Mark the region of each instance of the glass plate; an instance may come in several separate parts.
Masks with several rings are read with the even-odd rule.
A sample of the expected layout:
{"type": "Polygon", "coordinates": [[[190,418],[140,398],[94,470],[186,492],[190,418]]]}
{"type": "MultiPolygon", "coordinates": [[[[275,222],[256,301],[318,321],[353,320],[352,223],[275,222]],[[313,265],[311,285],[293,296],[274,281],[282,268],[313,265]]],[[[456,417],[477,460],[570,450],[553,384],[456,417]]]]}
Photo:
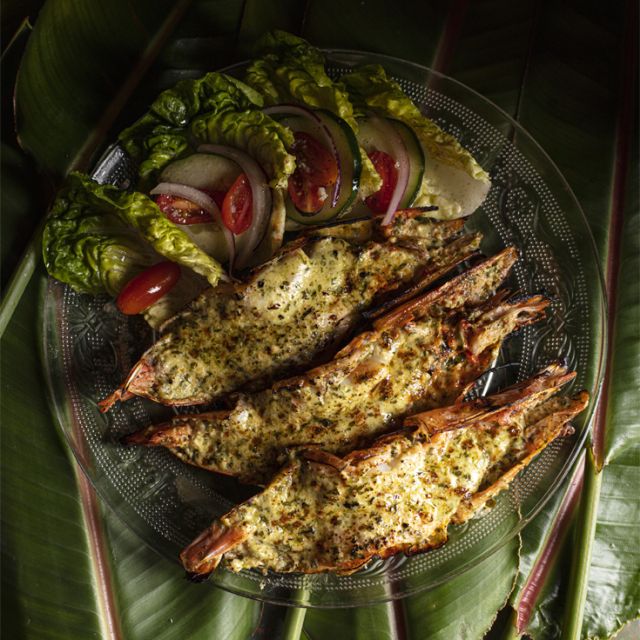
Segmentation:
{"type": "MultiPolygon", "coordinates": [[[[507,245],[516,245],[522,253],[509,285],[523,294],[543,293],[552,300],[547,320],[524,330],[506,342],[495,369],[483,377],[482,394],[529,376],[551,361],[561,359],[578,372],[572,389],[586,388],[591,394],[590,408],[577,419],[575,436],[554,441],[499,497],[492,511],[461,526],[450,527],[450,540],[443,547],[408,558],[401,554],[384,561],[374,561],[352,576],[240,573],[218,568],[209,583],[238,594],[280,604],[325,607],[357,606],[403,597],[446,581],[488,556],[518,532],[532,518],[564,480],[584,443],[602,376],[605,344],[605,316],[602,279],[591,233],[578,202],[553,162],[518,124],[486,99],[454,80],[415,64],[385,56],[339,50],[327,51],[328,73],[334,77],[361,63],[381,63],[419,106],[444,129],[456,136],[491,175],[492,187],[485,202],[467,224],[484,233],[483,250],[491,255],[507,245]]],[[[100,495],[144,542],[176,563],[179,551],[215,518],[253,492],[230,479],[184,465],[165,450],[119,445],[120,436],[167,417],[171,410],[137,398],[100,415],[96,403],[117,387],[153,336],[140,319],[122,317],[111,300],[81,295],[51,279],[44,298],[43,349],[49,388],[58,423],[79,462],[100,495]]],[[[96,179],[126,187],[136,171],[119,147],[109,149],[93,173],[96,179]]],[[[226,70],[240,74],[244,64],[226,70]]]]}

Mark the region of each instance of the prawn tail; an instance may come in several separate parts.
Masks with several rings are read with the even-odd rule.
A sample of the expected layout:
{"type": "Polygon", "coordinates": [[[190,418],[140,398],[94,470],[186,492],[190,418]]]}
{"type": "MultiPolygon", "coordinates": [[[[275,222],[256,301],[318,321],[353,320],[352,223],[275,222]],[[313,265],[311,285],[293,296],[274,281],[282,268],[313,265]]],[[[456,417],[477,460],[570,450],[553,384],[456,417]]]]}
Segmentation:
{"type": "Polygon", "coordinates": [[[123,386],[119,387],[107,397],[97,403],[100,412],[104,413],[110,410],[112,406],[118,402],[123,402],[135,397],[135,394],[128,391],[123,386]]]}
{"type": "Polygon", "coordinates": [[[539,321],[545,317],[545,310],[551,302],[542,296],[536,295],[524,300],[499,304],[472,321],[463,320],[460,327],[462,336],[466,349],[472,358],[477,358],[485,349],[498,342],[514,331],[539,321]]]}
{"type": "Polygon", "coordinates": [[[182,563],[189,576],[199,579],[211,573],[216,569],[225,553],[234,547],[240,544],[247,538],[247,534],[240,529],[227,527],[215,521],[211,526],[203,532],[181,552],[180,557],[182,563]]]}
{"type": "Polygon", "coordinates": [[[151,388],[155,378],[155,373],[153,368],[143,357],[135,365],[125,380],[115,391],[105,398],[97,403],[101,413],[105,413],[117,402],[123,402],[137,396],[146,396],[151,388]]]}

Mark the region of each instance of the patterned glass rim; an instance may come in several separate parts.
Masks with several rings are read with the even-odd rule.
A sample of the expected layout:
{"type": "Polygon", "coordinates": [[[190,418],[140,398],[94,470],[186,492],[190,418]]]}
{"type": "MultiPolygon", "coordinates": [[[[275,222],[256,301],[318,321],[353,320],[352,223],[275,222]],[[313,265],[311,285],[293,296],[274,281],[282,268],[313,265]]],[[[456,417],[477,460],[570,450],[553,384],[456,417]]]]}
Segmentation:
{"type": "MultiPolygon", "coordinates": [[[[585,426],[573,444],[572,450],[554,480],[550,483],[534,508],[505,534],[499,537],[480,554],[462,563],[444,574],[438,579],[398,593],[388,591],[383,596],[369,599],[365,602],[332,602],[328,604],[309,602],[304,594],[298,594],[296,598],[273,597],[267,594],[251,592],[232,584],[211,584],[233,593],[265,602],[302,607],[333,608],[349,607],[386,602],[404,597],[437,586],[466,571],[493,554],[516,535],[538,514],[558,488],[562,485],[581,454],[589,433],[602,386],[607,353],[607,319],[606,292],[602,270],[595,241],[585,215],[579,202],[557,165],[528,132],[506,112],[481,94],[455,79],[425,66],[396,57],[371,52],[337,48],[322,49],[327,57],[327,65],[354,64],[358,62],[378,63],[383,66],[394,65],[413,70],[434,79],[441,79],[467,93],[497,114],[531,145],[553,172],[562,185],[580,219],[582,231],[589,238],[589,248],[597,274],[598,316],[600,321],[598,329],[599,343],[592,397],[583,419],[585,426]]],[[[128,520],[125,514],[120,511],[106,492],[93,481],[89,462],[85,457],[85,452],[76,448],[64,426],[67,416],[54,399],[60,392],[53,383],[47,354],[50,346],[43,322],[41,326],[42,334],[40,342],[43,361],[47,375],[47,387],[50,403],[56,418],[56,426],[71,449],[77,462],[100,496],[129,529],[133,530],[149,547],[157,551],[144,528],[145,523],[128,520]]],[[[246,67],[249,62],[245,60],[218,70],[228,74],[246,67]]],[[[109,148],[93,168],[95,175],[109,148]]],[[[41,296],[41,304],[44,308],[46,289],[41,296]]]]}

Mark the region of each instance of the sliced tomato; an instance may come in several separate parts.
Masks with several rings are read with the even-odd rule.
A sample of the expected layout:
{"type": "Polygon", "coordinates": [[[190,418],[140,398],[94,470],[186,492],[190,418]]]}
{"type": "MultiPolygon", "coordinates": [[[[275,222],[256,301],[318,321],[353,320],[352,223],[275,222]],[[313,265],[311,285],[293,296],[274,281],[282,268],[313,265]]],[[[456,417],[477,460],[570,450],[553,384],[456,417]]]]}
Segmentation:
{"type": "Polygon", "coordinates": [[[294,143],[291,149],[296,158],[296,171],[289,177],[288,186],[288,193],[295,206],[300,212],[312,214],[321,210],[338,176],[338,165],[336,157],[324,146],[310,135],[304,132],[295,132],[294,137],[294,143]]]}
{"type": "Polygon", "coordinates": [[[223,222],[228,229],[237,235],[242,233],[250,227],[253,220],[253,201],[250,183],[246,175],[242,173],[236,179],[225,196],[221,209],[223,222]]]}
{"type": "MultiPolygon", "coordinates": [[[[210,214],[202,209],[195,203],[183,198],[166,194],[160,194],[155,197],[156,203],[160,209],[166,216],[170,220],[176,224],[185,225],[208,223],[213,221],[210,214]]],[[[201,190],[208,195],[221,207],[224,196],[224,192],[207,190],[201,190]]]]}
{"type": "Polygon", "coordinates": [[[382,179],[382,187],[375,193],[369,196],[365,199],[365,203],[370,210],[375,213],[385,213],[389,206],[392,196],[397,184],[398,176],[398,171],[395,160],[388,154],[382,151],[375,150],[367,154],[382,179]]]}
{"type": "Polygon", "coordinates": [[[180,266],[170,261],[165,261],[153,265],[130,280],[121,291],[116,301],[117,306],[121,312],[127,315],[139,314],[160,299],[174,287],[180,278],[180,266]]]}

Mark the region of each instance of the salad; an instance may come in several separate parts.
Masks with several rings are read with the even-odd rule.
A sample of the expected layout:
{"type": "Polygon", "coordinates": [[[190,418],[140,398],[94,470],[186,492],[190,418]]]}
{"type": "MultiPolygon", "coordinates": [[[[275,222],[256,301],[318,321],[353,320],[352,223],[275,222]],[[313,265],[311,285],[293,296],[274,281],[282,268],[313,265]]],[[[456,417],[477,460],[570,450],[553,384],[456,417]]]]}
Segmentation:
{"type": "Polygon", "coordinates": [[[97,183],[85,174],[71,173],[54,202],[43,235],[43,257],[49,273],[81,293],[112,295],[123,314],[141,313],[156,328],[206,289],[272,257],[282,244],[286,232],[378,215],[390,225],[397,210],[425,206],[425,216],[446,220],[469,215],[481,204],[490,186],[489,176],[459,142],[426,117],[379,65],[364,65],[334,81],[326,74],[322,52],[296,36],[276,30],[258,44],[257,55],[241,79],[217,72],[181,82],[160,94],[142,117],[120,134],[117,141],[138,166],[137,181],[130,192],[97,183]]]}

